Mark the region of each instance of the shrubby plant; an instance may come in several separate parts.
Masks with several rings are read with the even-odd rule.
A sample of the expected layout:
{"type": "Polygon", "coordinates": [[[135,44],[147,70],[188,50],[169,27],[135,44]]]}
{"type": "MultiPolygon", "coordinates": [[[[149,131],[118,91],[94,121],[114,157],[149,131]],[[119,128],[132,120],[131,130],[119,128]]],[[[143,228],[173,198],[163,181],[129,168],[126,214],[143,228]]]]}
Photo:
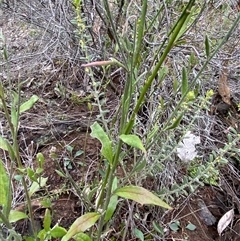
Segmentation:
{"type": "MultiPolygon", "coordinates": [[[[80,11],[84,2],[75,0],[73,2],[76,13],[75,23],[77,27],[76,35],[80,38],[79,42],[86,55],[87,63],[82,65],[92,82],[93,87],[92,91],[99,111],[98,121],[91,125],[91,136],[98,139],[101,143],[101,159],[104,165],[102,176],[98,189],[94,186],[87,186],[83,191],[91,197],[96,196],[96,203],[91,205],[91,212],[87,212],[76,220],[68,230],[56,225],[52,228],[50,210],[46,207],[42,230],[36,229],[31,206],[31,195],[46,184],[47,179],[42,176],[44,158],[40,152],[37,156],[38,166],[35,170],[23,167],[20,158],[17,134],[21,113],[30,109],[39,98],[35,95],[22,104],[20,97],[21,83],[19,83],[17,91],[12,91],[11,107],[7,106],[3,85],[0,85],[0,97],[2,104],[2,108],[11,131],[12,142],[1,137],[0,148],[7,151],[10,159],[11,164],[0,162],[1,179],[0,184],[1,200],[0,220],[2,229],[7,229],[6,234],[2,232],[2,239],[7,235],[9,239],[22,240],[21,235],[16,233],[11,223],[29,217],[32,229],[32,236],[25,237],[26,240],[49,240],[56,238],[66,241],[72,238],[76,240],[103,240],[111,226],[111,221],[117,214],[117,208],[124,199],[130,199],[142,205],[155,205],[171,210],[169,203],[176,195],[187,194],[189,190],[193,191],[209,179],[216,182],[218,173],[213,171],[226,161],[223,155],[237,143],[233,141],[218,153],[209,156],[209,162],[194,166],[199,160],[194,145],[190,146],[191,155],[187,157],[178,144],[187,145],[186,137],[190,131],[194,132],[194,124],[200,112],[208,108],[211,92],[207,92],[204,97],[200,94],[198,80],[203,72],[233,31],[239,21],[238,17],[227,34],[214,49],[207,36],[204,41],[205,49],[205,62],[193,76],[191,67],[199,60],[191,54],[188,61],[184,66],[179,67],[181,75],[171,82],[169,87],[175,98],[174,102],[170,101],[168,96],[161,96],[159,91],[168,79],[171,68],[168,65],[171,51],[185,43],[185,35],[198,20],[201,15],[203,6],[191,0],[178,6],[177,13],[178,18],[171,16],[164,16],[168,13],[166,6],[162,3],[157,10],[146,0],[136,3],[131,2],[118,6],[118,24],[125,15],[126,21],[122,29],[114,23],[114,7],[106,0],[96,5],[103,10],[102,17],[105,21],[108,32],[105,48],[110,53],[104,53],[105,58],[94,61],[89,60],[91,54],[86,42],[81,39],[81,33],[86,31],[80,11]],[[102,94],[99,90],[102,83],[94,77],[94,70],[96,66],[102,68],[107,77],[115,69],[119,70],[124,79],[124,87],[119,106],[113,119],[109,120],[102,106],[102,94]],[[169,171],[168,176],[172,176],[171,169],[166,170],[166,161],[172,160],[171,165],[179,168],[181,161],[193,162],[188,166],[189,174],[182,178],[182,183],[167,183],[154,193],[142,187],[141,183],[147,175],[160,176],[165,172],[169,171]],[[23,185],[28,208],[28,214],[11,210],[12,193],[5,190],[10,190],[14,171],[18,174],[19,179],[23,185]],[[168,23],[163,32],[164,38],[155,34],[159,26],[166,17],[168,23]],[[130,172],[125,170],[124,162],[129,156],[133,157],[132,165],[130,172]],[[116,175],[119,165],[125,172],[126,176],[121,178],[116,175]],[[11,165],[10,174],[5,170],[5,165],[11,165]],[[31,181],[30,189],[26,183],[27,179],[31,181]],[[128,11],[133,11],[133,15],[128,11]]],[[[144,235],[141,230],[134,228],[134,235],[144,241],[144,235]]],[[[65,178],[69,178],[67,173],[62,170],[58,170],[58,174],[65,178]]],[[[127,237],[128,224],[124,228],[122,240],[127,237]]],[[[155,222],[154,226],[156,231],[161,233],[161,228],[155,222]]],[[[4,55],[7,62],[7,52],[4,48],[4,55]]],[[[72,156],[72,148],[68,147],[69,152],[72,156]]],[[[201,144],[199,138],[194,144],[201,144]]]]}

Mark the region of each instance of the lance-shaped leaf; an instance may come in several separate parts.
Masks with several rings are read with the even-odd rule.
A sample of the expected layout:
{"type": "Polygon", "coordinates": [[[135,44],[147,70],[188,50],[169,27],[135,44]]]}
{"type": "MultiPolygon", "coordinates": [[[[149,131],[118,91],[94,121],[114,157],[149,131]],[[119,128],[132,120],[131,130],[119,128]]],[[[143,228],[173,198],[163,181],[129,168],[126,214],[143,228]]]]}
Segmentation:
{"type": "Polygon", "coordinates": [[[142,241],[144,241],[144,235],[141,230],[140,230],[136,228],[134,228],[134,233],[136,237],[142,241]]]}
{"type": "Polygon", "coordinates": [[[82,216],[75,220],[75,221],[71,226],[69,230],[65,236],[60,240],[62,241],[67,241],[75,235],[80,232],[83,232],[95,224],[95,222],[99,219],[100,215],[99,213],[91,212],[93,213],[88,213],[82,216]]]}
{"type": "Polygon", "coordinates": [[[129,134],[128,135],[122,134],[119,138],[125,143],[132,147],[138,148],[139,149],[146,153],[146,151],[143,145],[141,140],[140,139],[137,135],[133,135],[129,134]]]}
{"type": "Polygon", "coordinates": [[[14,106],[12,106],[11,109],[11,121],[14,128],[16,129],[18,122],[18,117],[17,112],[14,106]]]}
{"type": "Polygon", "coordinates": [[[179,126],[180,123],[183,117],[183,114],[181,114],[175,119],[174,119],[173,123],[169,126],[168,126],[163,130],[165,131],[170,129],[174,129],[178,126],[179,126]]]}
{"type": "Polygon", "coordinates": [[[44,219],[43,222],[44,230],[46,231],[50,231],[51,221],[51,214],[49,209],[47,208],[45,211],[44,219]]]}
{"type": "Polygon", "coordinates": [[[188,80],[187,71],[185,67],[183,67],[182,72],[182,80],[181,87],[182,97],[188,90],[188,80]]]}
{"type": "Polygon", "coordinates": [[[12,146],[9,142],[9,141],[5,139],[1,136],[0,137],[0,149],[4,150],[9,152],[9,153],[11,160],[14,160],[15,156],[15,154],[14,150],[12,146]]]}
{"type": "Polygon", "coordinates": [[[5,206],[7,205],[8,199],[8,195],[9,189],[8,191],[9,185],[9,178],[3,165],[3,163],[1,159],[0,160],[0,205],[5,206]]]}
{"type": "Polygon", "coordinates": [[[3,150],[8,151],[8,141],[1,136],[0,137],[0,148],[3,150]]]}
{"type": "Polygon", "coordinates": [[[8,60],[8,56],[6,48],[4,46],[3,52],[4,58],[7,62],[8,60]]]}
{"type": "Polygon", "coordinates": [[[33,95],[29,100],[23,103],[20,107],[20,114],[23,113],[23,112],[28,110],[38,101],[39,97],[37,95],[33,95]]]}
{"type": "Polygon", "coordinates": [[[112,147],[112,143],[109,138],[107,134],[106,134],[101,126],[96,122],[91,126],[92,133],[91,131],[91,136],[96,138],[101,142],[102,146],[101,152],[104,157],[110,162],[108,163],[112,163],[113,155],[112,147]]]}
{"type": "MultiPolygon", "coordinates": [[[[116,209],[118,201],[118,196],[116,195],[112,195],[110,199],[110,201],[108,205],[108,207],[106,211],[106,214],[104,220],[106,222],[108,222],[111,218],[116,209]]],[[[113,192],[117,189],[118,183],[117,177],[115,177],[113,181],[112,189],[112,193],[113,192]]]]}
{"type": "Polygon", "coordinates": [[[210,55],[210,45],[209,40],[207,34],[205,37],[205,48],[207,59],[210,55]]]}
{"type": "Polygon", "coordinates": [[[160,206],[168,209],[172,209],[170,206],[155,195],[149,191],[144,188],[136,186],[126,186],[116,190],[115,194],[116,194],[121,197],[133,200],[143,205],[146,204],[150,204],[160,206]]]}

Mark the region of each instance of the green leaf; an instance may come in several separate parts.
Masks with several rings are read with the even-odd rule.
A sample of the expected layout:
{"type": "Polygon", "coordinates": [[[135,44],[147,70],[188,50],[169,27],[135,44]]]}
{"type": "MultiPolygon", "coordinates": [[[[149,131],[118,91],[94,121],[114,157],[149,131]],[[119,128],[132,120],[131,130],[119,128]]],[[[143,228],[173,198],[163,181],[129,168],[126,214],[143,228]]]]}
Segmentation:
{"type": "Polygon", "coordinates": [[[205,48],[207,59],[210,55],[210,45],[209,40],[207,34],[205,37],[205,48]]]}
{"type": "Polygon", "coordinates": [[[36,159],[37,159],[38,164],[40,168],[43,168],[45,158],[44,157],[42,153],[37,153],[36,159]]]}
{"type": "MultiPolygon", "coordinates": [[[[2,81],[0,84],[0,98],[3,99],[4,99],[4,90],[2,85],[2,81]]],[[[2,105],[2,99],[1,101],[1,107],[2,105]]]]}
{"type": "Polygon", "coordinates": [[[14,160],[15,158],[15,153],[12,146],[9,142],[9,141],[4,138],[1,136],[0,137],[0,149],[7,151],[8,151],[10,156],[11,160],[14,160]]]}
{"type": "Polygon", "coordinates": [[[28,216],[23,212],[18,211],[14,210],[11,210],[9,214],[9,222],[11,223],[16,222],[20,220],[28,218],[28,216]]]}
{"type": "Polygon", "coordinates": [[[72,154],[74,148],[72,146],[68,145],[67,144],[66,148],[68,152],[72,154]]]}
{"type": "Polygon", "coordinates": [[[190,55],[189,59],[190,67],[194,67],[192,66],[196,65],[197,61],[195,57],[195,54],[192,52],[190,55]]]}
{"type": "MultiPolygon", "coordinates": [[[[182,15],[178,21],[177,25],[181,26],[182,27],[178,30],[174,45],[177,45],[179,41],[178,41],[184,34],[188,28],[188,26],[196,19],[193,17],[195,12],[191,9],[194,3],[194,1],[189,1],[189,2],[184,11],[182,15]],[[183,22],[181,21],[184,20],[183,22]]],[[[173,31],[173,35],[175,33],[176,29],[173,31]]],[[[181,43],[181,40],[180,41],[181,43]]]]}
{"type": "Polygon", "coordinates": [[[180,222],[178,221],[174,222],[172,222],[169,226],[171,230],[175,232],[179,230],[180,226],[180,222]]]}
{"type": "Polygon", "coordinates": [[[41,188],[39,187],[43,187],[45,186],[48,179],[49,178],[45,178],[41,177],[42,178],[38,178],[38,180],[39,181],[37,182],[33,182],[29,190],[29,195],[30,197],[36,192],[41,188]],[[40,186],[39,184],[39,183],[38,183],[40,180],[40,186]]]}
{"type": "Polygon", "coordinates": [[[142,232],[143,231],[138,230],[140,229],[134,228],[134,235],[142,241],[144,241],[144,236],[142,232]]]}
{"type": "MultiPolygon", "coordinates": [[[[159,98],[159,102],[160,102],[159,108],[162,108],[163,109],[165,105],[164,99],[160,96],[159,98]]],[[[156,131],[154,130],[153,130],[154,133],[156,131]]],[[[153,128],[155,129],[155,127],[153,128]]]]}
{"type": "Polygon", "coordinates": [[[133,171],[135,172],[139,172],[143,170],[145,168],[146,164],[146,160],[145,160],[138,162],[136,165],[136,167],[135,165],[133,171]]]}
{"type": "MultiPolygon", "coordinates": [[[[116,209],[118,201],[118,196],[116,195],[112,195],[110,199],[110,201],[108,207],[106,211],[106,213],[104,221],[107,222],[111,219],[112,216],[116,209]]],[[[117,189],[118,183],[117,177],[115,177],[113,181],[112,189],[112,193],[117,189]]]]}
{"type": "Polygon", "coordinates": [[[13,126],[15,130],[18,128],[18,124],[19,118],[17,110],[18,105],[19,101],[19,94],[17,92],[13,91],[11,92],[13,99],[12,98],[11,109],[11,121],[13,126]]]}
{"type": "Polygon", "coordinates": [[[136,186],[126,186],[119,189],[115,192],[115,194],[121,197],[133,200],[143,205],[146,204],[150,204],[160,206],[168,209],[172,209],[170,206],[155,195],[149,191],[144,188],[136,186]]]}
{"type": "Polygon", "coordinates": [[[46,208],[51,208],[52,205],[51,200],[50,198],[44,198],[41,202],[40,200],[41,205],[46,208]]]}
{"type": "Polygon", "coordinates": [[[168,67],[166,66],[164,66],[160,69],[159,74],[159,86],[164,78],[165,80],[165,78],[169,71],[168,72],[168,67]]]}
{"type": "Polygon", "coordinates": [[[61,172],[57,170],[55,170],[58,175],[64,178],[66,177],[65,174],[64,174],[61,172]]]}
{"type": "Polygon", "coordinates": [[[12,145],[7,141],[7,149],[10,157],[12,161],[16,161],[15,160],[16,157],[15,152],[12,145]]]}
{"type": "Polygon", "coordinates": [[[140,139],[137,135],[127,134],[129,135],[121,134],[119,138],[125,143],[132,147],[133,147],[137,148],[141,150],[145,153],[146,153],[146,151],[143,145],[141,140],[140,139]]]}
{"type": "Polygon", "coordinates": [[[80,232],[84,232],[87,229],[94,225],[99,218],[100,216],[100,214],[93,212],[92,213],[88,213],[80,217],[74,221],[66,235],[60,240],[62,241],[67,241],[75,235],[80,232]]]}
{"type": "Polygon", "coordinates": [[[80,5],[81,1],[82,0],[74,0],[74,6],[77,7],[80,5]]]}
{"type": "Polygon", "coordinates": [[[8,151],[8,141],[1,136],[0,137],[0,148],[3,150],[8,151]]]}
{"type": "Polygon", "coordinates": [[[103,156],[107,159],[110,164],[112,164],[113,158],[112,142],[111,142],[109,138],[100,125],[96,122],[91,126],[92,133],[91,131],[91,136],[96,138],[100,141],[102,145],[101,152],[103,156]]]}
{"type": "Polygon", "coordinates": [[[15,106],[12,106],[11,111],[11,121],[14,128],[15,129],[16,129],[18,125],[18,121],[17,112],[14,107],[15,106]]]}
{"type": "Polygon", "coordinates": [[[0,205],[4,206],[5,208],[6,206],[8,201],[8,197],[9,189],[8,191],[9,185],[9,176],[8,176],[3,164],[3,162],[0,158],[0,195],[1,193],[0,198],[0,205]]]}
{"type": "Polygon", "coordinates": [[[29,237],[24,236],[24,241],[36,241],[36,239],[32,237],[28,236],[29,237]]]}
{"type": "Polygon", "coordinates": [[[44,241],[49,239],[46,239],[47,235],[48,237],[48,233],[43,229],[39,231],[37,235],[39,241],[40,240],[44,240],[44,241]]]}
{"type": "Polygon", "coordinates": [[[6,48],[4,48],[3,51],[4,58],[7,62],[8,60],[8,56],[6,48]]]}
{"type": "Polygon", "coordinates": [[[173,80],[173,88],[174,94],[176,94],[178,90],[179,86],[179,82],[175,77],[173,80]]]}
{"type": "Polygon", "coordinates": [[[51,214],[49,209],[47,208],[45,211],[44,219],[43,222],[44,230],[48,232],[50,230],[51,220],[51,214]]]}
{"type": "Polygon", "coordinates": [[[162,235],[164,235],[164,231],[163,227],[162,227],[155,221],[153,221],[153,227],[156,231],[162,235]]]}
{"type": "Polygon", "coordinates": [[[83,233],[79,233],[77,234],[72,238],[75,239],[77,241],[92,241],[92,240],[87,234],[83,233]]]}
{"type": "Polygon", "coordinates": [[[45,170],[42,168],[38,168],[40,167],[36,168],[36,172],[35,170],[36,174],[40,174],[45,170]]]}
{"type": "Polygon", "coordinates": [[[80,150],[76,152],[74,156],[74,158],[75,158],[83,154],[85,152],[82,150],[80,150]]]}
{"type": "Polygon", "coordinates": [[[15,109],[17,108],[19,101],[19,96],[18,92],[14,91],[11,91],[12,96],[13,98],[11,106],[15,109]]]}
{"type": "Polygon", "coordinates": [[[175,129],[178,125],[179,126],[180,123],[183,117],[183,114],[182,114],[178,116],[171,125],[165,128],[164,131],[171,129],[175,129]]]}
{"type": "Polygon", "coordinates": [[[194,231],[196,228],[196,226],[191,223],[190,223],[186,226],[186,230],[187,229],[191,231],[194,231]]]}
{"type": "Polygon", "coordinates": [[[28,177],[32,180],[30,181],[37,182],[37,179],[35,173],[32,169],[28,167],[27,169],[27,173],[28,177]]]}
{"type": "Polygon", "coordinates": [[[23,177],[23,175],[15,175],[14,178],[16,181],[21,182],[21,181],[23,177]]]}
{"type": "Polygon", "coordinates": [[[181,87],[182,97],[188,90],[188,79],[187,72],[185,67],[183,67],[182,70],[182,80],[181,87]]]}
{"type": "Polygon", "coordinates": [[[64,236],[67,232],[68,231],[64,228],[57,225],[59,224],[57,224],[51,229],[50,233],[53,238],[59,238],[64,236]]]}
{"type": "Polygon", "coordinates": [[[37,95],[33,95],[29,100],[23,103],[20,107],[20,114],[28,110],[38,101],[39,97],[37,95]]]}

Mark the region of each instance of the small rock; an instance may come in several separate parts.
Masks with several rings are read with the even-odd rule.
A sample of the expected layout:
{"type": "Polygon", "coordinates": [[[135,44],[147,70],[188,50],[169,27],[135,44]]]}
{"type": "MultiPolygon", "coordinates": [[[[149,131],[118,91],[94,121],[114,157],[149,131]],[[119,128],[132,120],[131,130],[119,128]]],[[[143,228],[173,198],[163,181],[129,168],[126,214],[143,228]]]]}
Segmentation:
{"type": "Polygon", "coordinates": [[[208,226],[211,226],[215,224],[216,223],[216,219],[212,214],[207,207],[205,203],[202,199],[198,199],[199,212],[198,211],[200,219],[208,226]]]}

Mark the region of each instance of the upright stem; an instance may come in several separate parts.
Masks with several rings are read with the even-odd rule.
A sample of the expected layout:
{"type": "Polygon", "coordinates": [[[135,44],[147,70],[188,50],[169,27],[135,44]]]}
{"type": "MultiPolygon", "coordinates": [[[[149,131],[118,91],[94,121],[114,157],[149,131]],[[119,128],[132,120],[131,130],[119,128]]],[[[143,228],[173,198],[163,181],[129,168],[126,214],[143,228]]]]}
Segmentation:
{"type": "Polygon", "coordinates": [[[169,41],[163,53],[160,58],[159,62],[156,65],[154,69],[152,74],[150,76],[146,81],[141,92],[136,105],[128,123],[125,130],[125,134],[129,134],[132,129],[133,125],[134,125],[135,117],[144,101],[144,98],[151,85],[168,54],[174,45],[174,43],[178,36],[180,31],[184,24],[186,20],[195,1],[196,0],[190,0],[182,15],[177,24],[175,29],[174,29],[169,41]]]}
{"type": "MultiPolygon", "coordinates": [[[[114,158],[112,166],[112,168],[110,168],[110,170],[108,178],[108,186],[106,194],[106,197],[103,208],[103,212],[104,212],[107,210],[110,200],[111,196],[112,188],[113,181],[115,176],[115,171],[118,164],[119,158],[121,152],[122,142],[120,139],[119,141],[116,152],[114,158]]],[[[105,213],[103,213],[101,216],[99,223],[97,236],[97,240],[99,241],[101,236],[103,227],[104,225],[105,213]]]]}
{"type": "MultiPolygon", "coordinates": [[[[13,139],[13,144],[14,158],[16,158],[18,168],[23,169],[22,163],[20,158],[19,147],[17,139],[17,131],[19,120],[19,115],[20,103],[20,99],[19,101],[17,111],[16,109],[17,115],[17,126],[14,128],[13,124],[11,120],[11,117],[9,113],[5,99],[4,93],[2,85],[0,85],[0,99],[1,99],[4,112],[6,118],[10,128],[12,137],[13,139]]],[[[21,180],[23,185],[24,191],[26,197],[28,208],[29,213],[29,217],[31,222],[34,235],[35,238],[36,236],[36,234],[34,224],[34,220],[32,208],[31,204],[31,200],[29,195],[27,185],[24,177],[23,175],[21,180]]],[[[18,94],[20,97],[20,85],[19,88],[18,94]]],[[[16,160],[11,160],[11,161],[15,161],[16,160]]]]}
{"type": "MultiPolygon", "coordinates": [[[[122,103],[123,107],[121,118],[120,129],[119,133],[129,134],[133,127],[135,116],[139,110],[145,96],[167,55],[170,51],[179,33],[189,14],[188,10],[193,6],[194,0],[190,0],[190,1],[187,7],[184,11],[174,30],[167,46],[159,61],[154,69],[153,73],[147,80],[139,97],[133,112],[130,118],[130,122],[126,125],[126,117],[128,114],[124,105],[126,103],[122,103]],[[126,128],[123,127],[126,126],[126,128]]],[[[103,183],[101,192],[100,197],[102,203],[103,197],[103,192],[107,186],[106,194],[106,198],[104,202],[103,208],[103,212],[99,221],[97,236],[97,240],[100,240],[104,224],[105,215],[109,204],[112,192],[112,186],[115,175],[114,176],[119,160],[122,146],[123,142],[119,139],[113,161],[112,166],[109,165],[106,176],[103,183]]],[[[141,48],[144,28],[144,21],[145,23],[144,17],[146,13],[147,9],[147,0],[144,0],[143,5],[143,10],[140,21],[138,29],[139,33],[132,63],[132,67],[130,72],[128,76],[127,83],[128,87],[132,84],[131,82],[134,78],[134,72],[137,65],[138,56],[140,52],[141,48]]],[[[125,86],[124,94],[123,99],[127,100],[131,96],[127,96],[131,91],[125,86]]],[[[107,1],[103,1],[106,3],[107,1]]]]}

